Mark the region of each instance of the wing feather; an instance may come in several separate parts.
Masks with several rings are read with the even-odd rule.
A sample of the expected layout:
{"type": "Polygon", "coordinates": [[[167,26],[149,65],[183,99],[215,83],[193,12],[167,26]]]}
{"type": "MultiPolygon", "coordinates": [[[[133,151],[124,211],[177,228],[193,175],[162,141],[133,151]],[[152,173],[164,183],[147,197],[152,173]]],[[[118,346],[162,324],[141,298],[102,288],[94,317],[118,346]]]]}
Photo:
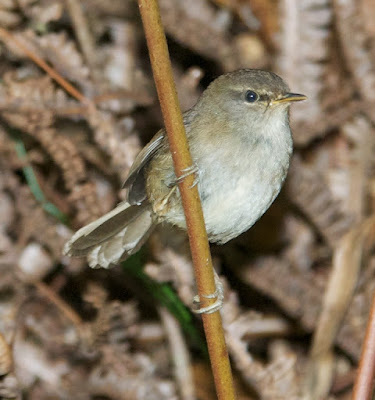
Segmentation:
{"type": "Polygon", "coordinates": [[[145,178],[144,173],[144,169],[150,161],[161,146],[165,137],[165,133],[163,129],[158,132],[148,144],[143,148],[137,156],[130,170],[127,178],[124,184],[123,183],[123,188],[129,188],[128,197],[128,202],[133,205],[142,203],[146,198],[145,178]]]}

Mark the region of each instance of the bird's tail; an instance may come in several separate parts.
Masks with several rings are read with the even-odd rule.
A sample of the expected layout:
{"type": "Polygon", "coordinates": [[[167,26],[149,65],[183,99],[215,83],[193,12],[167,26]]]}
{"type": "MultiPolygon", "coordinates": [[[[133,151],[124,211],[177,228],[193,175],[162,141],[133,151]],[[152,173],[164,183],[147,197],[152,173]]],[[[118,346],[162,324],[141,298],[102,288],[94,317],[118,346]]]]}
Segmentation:
{"type": "Polygon", "coordinates": [[[124,260],[137,251],[145,242],[153,229],[152,213],[150,204],[131,205],[127,202],[122,202],[114,209],[100,218],[85,226],[75,233],[69,241],[64,245],[63,254],[71,256],[87,256],[89,264],[92,268],[96,268],[100,267],[107,268],[118,263],[119,261],[124,260]]]}

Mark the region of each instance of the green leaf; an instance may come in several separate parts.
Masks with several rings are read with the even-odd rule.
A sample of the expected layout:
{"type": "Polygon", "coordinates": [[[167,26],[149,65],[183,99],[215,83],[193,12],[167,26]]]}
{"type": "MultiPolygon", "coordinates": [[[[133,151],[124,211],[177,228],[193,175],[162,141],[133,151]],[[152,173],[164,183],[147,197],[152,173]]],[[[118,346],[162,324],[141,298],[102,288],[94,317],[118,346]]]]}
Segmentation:
{"type": "MultiPolygon", "coordinates": [[[[61,211],[52,203],[47,200],[43,192],[40,187],[33,169],[31,165],[25,165],[22,169],[25,179],[29,187],[37,202],[41,204],[42,208],[48,213],[57,219],[61,222],[68,225],[68,217],[61,211]]],[[[20,132],[18,130],[8,127],[8,132],[11,136],[15,144],[15,149],[17,154],[19,158],[22,162],[27,162],[28,158],[26,149],[22,140],[20,132]]]]}

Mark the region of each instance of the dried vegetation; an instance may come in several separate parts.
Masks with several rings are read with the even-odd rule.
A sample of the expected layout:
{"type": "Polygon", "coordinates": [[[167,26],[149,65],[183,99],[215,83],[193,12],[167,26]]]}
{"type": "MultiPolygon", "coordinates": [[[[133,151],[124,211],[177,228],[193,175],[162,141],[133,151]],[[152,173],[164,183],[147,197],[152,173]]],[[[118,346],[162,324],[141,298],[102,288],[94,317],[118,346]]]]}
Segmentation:
{"type": "MultiPolygon", "coordinates": [[[[5,399],[154,399],[215,399],[207,363],[180,326],[151,295],[156,290],[152,280],[170,283],[183,303],[189,306],[195,291],[186,238],[170,229],[159,230],[151,239],[141,258],[145,274],[143,280],[118,268],[108,271],[89,270],[85,260],[62,257],[61,248],[74,229],[106,212],[124,196],[120,187],[137,152],[162,124],[152,79],[136,1],[0,0],[0,398],[5,399]],[[26,56],[24,48],[46,62],[82,94],[78,101],[26,56]]],[[[286,187],[266,216],[250,231],[226,246],[214,248],[215,262],[225,284],[226,299],[222,314],[240,399],[349,399],[375,285],[374,229],[375,187],[374,161],[375,124],[375,3],[370,0],[193,0],[159,0],[181,101],[184,109],[192,106],[204,86],[216,75],[238,67],[267,68],[279,72],[294,90],[306,94],[310,100],[295,106],[291,115],[296,149],[286,187]]]]}

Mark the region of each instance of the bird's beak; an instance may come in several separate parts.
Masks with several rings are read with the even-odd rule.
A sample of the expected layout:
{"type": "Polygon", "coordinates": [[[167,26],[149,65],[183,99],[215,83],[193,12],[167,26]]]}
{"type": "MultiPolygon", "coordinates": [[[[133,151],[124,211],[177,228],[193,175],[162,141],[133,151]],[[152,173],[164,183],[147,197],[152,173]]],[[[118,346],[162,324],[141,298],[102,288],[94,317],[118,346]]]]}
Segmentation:
{"type": "Polygon", "coordinates": [[[306,96],[302,94],[292,93],[288,93],[286,94],[280,98],[272,101],[272,103],[277,104],[289,102],[303,101],[304,100],[308,98],[306,96]]]}

